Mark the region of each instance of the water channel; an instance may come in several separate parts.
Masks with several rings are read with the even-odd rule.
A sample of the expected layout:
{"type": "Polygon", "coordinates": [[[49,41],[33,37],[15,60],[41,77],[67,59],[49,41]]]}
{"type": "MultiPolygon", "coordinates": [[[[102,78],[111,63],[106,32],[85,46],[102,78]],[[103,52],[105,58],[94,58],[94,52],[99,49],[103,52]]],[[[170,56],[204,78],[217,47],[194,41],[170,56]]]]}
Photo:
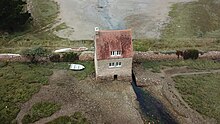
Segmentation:
{"type": "Polygon", "coordinates": [[[149,92],[148,92],[142,88],[136,86],[136,81],[133,74],[133,79],[132,86],[134,90],[137,97],[137,101],[139,102],[140,110],[140,112],[145,120],[148,122],[152,122],[160,124],[177,124],[177,123],[170,115],[167,111],[166,109],[161,102],[156,99],[152,96],[151,96],[149,92]]]}

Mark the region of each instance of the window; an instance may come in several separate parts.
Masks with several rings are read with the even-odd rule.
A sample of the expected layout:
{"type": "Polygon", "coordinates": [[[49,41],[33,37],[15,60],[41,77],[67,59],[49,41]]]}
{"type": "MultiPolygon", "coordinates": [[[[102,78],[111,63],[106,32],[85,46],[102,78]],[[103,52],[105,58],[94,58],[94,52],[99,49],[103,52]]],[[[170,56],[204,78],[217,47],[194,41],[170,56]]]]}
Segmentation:
{"type": "Polygon", "coordinates": [[[117,63],[116,61],[116,68],[119,64],[118,61],[117,63]]]}
{"type": "Polygon", "coordinates": [[[113,63],[109,63],[109,68],[111,68],[115,67],[114,61],[113,63]]]}
{"type": "Polygon", "coordinates": [[[121,62],[113,62],[109,63],[109,68],[117,67],[121,67],[122,63],[121,65],[121,62]]]}
{"type": "Polygon", "coordinates": [[[116,62],[116,67],[121,67],[121,62],[116,62]]]}
{"type": "Polygon", "coordinates": [[[119,51],[111,51],[111,56],[121,56],[121,52],[119,51]]]}

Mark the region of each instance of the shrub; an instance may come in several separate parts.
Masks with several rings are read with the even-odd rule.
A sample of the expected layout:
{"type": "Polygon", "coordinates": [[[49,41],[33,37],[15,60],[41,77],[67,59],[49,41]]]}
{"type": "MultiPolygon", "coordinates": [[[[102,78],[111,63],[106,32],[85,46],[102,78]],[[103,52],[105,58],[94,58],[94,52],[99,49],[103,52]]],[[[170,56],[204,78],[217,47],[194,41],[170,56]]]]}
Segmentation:
{"type": "Polygon", "coordinates": [[[72,62],[76,60],[78,60],[78,54],[77,53],[69,52],[70,53],[65,53],[62,58],[63,58],[63,61],[66,62],[72,62]]]}
{"type": "Polygon", "coordinates": [[[89,121],[85,118],[81,112],[75,112],[73,115],[69,116],[61,116],[52,121],[47,123],[48,124],[89,124],[89,121]]]}
{"type": "Polygon", "coordinates": [[[22,50],[22,55],[27,56],[25,57],[29,58],[31,63],[35,63],[39,62],[37,58],[40,57],[45,56],[47,52],[47,50],[41,47],[35,47],[37,48],[27,49],[23,51],[22,50]]]}
{"type": "Polygon", "coordinates": [[[58,54],[52,54],[52,56],[51,54],[49,58],[51,62],[60,62],[60,55],[58,54]]]}
{"type": "Polygon", "coordinates": [[[47,102],[42,102],[38,103],[34,105],[33,106],[29,112],[29,114],[25,115],[23,119],[22,118],[22,123],[25,124],[33,123],[34,122],[40,119],[40,118],[52,116],[51,115],[54,113],[59,110],[61,106],[59,104],[47,102]]]}
{"type": "Polygon", "coordinates": [[[190,50],[185,50],[183,54],[183,58],[184,60],[189,59],[193,59],[194,60],[198,58],[199,56],[199,51],[194,49],[188,49],[190,50]]]}

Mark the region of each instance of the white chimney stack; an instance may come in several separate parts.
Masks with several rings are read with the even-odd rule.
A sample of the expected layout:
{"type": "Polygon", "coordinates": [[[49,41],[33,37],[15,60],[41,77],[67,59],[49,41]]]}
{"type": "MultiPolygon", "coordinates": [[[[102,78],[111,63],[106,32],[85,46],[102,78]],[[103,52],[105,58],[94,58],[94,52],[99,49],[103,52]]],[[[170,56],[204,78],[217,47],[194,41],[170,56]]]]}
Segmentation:
{"type": "Polygon", "coordinates": [[[99,32],[99,27],[95,27],[95,32],[97,36],[99,32]]]}

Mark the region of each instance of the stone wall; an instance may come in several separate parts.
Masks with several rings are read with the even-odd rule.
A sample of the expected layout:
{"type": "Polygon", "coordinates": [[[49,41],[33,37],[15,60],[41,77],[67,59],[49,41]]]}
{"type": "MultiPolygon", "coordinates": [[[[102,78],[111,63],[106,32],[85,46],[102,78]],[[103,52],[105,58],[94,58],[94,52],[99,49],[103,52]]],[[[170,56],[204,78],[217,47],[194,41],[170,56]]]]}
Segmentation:
{"type": "Polygon", "coordinates": [[[79,56],[79,60],[82,61],[93,61],[94,59],[94,52],[92,51],[86,51],[82,52],[79,56]]]}
{"type": "MultiPolygon", "coordinates": [[[[134,54],[133,60],[135,61],[142,60],[174,60],[178,59],[176,54],[167,54],[156,52],[151,51],[145,52],[141,52],[136,51],[134,54]]],[[[215,59],[219,60],[220,58],[220,51],[211,51],[207,52],[203,53],[205,54],[199,55],[199,59],[215,59]]],[[[5,55],[3,56],[0,55],[0,61],[12,61],[21,62],[25,62],[29,61],[29,59],[23,56],[18,57],[6,56],[5,55]]],[[[82,61],[90,61],[94,60],[94,52],[92,51],[86,51],[82,53],[81,53],[79,57],[79,60],[82,61]]],[[[182,59],[182,57],[179,58],[182,59]]]]}
{"type": "Polygon", "coordinates": [[[119,59],[103,60],[97,61],[96,76],[97,80],[101,79],[114,80],[114,75],[117,75],[117,80],[126,80],[131,81],[132,71],[132,58],[122,58],[124,59],[119,59]],[[117,67],[109,68],[109,63],[112,62],[120,62],[122,63],[121,67],[117,67]]]}
{"type": "MultiPolygon", "coordinates": [[[[178,59],[178,58],[176,54],[174,53],[168,54],[157,52],[150,51],[146,52],[137,52],[139,51],[135,52],[134,56],[133,60],[134,58],[134,61],[145,60],[174,60],[178,59]]],[[[220,51],[208,51],[210,52],[206,52],[201,55],[200,53],[199,58],[200,59],[220,59],[220,51]]],[[[179,59],[183,59],[180,55],[180,58],[179,59]]]]}

